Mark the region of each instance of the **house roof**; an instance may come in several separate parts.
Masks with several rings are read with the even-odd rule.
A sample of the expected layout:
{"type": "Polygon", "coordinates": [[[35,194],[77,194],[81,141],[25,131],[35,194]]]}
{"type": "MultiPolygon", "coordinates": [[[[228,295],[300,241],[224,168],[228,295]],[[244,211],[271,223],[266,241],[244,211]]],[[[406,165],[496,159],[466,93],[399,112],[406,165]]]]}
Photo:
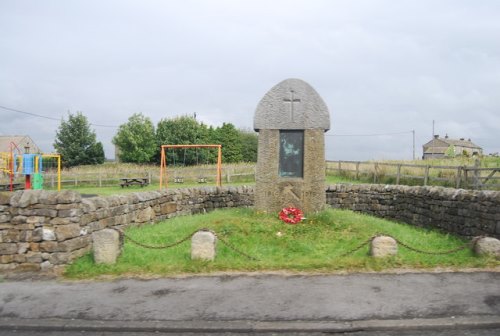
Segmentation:
{"type": "Polygon", "coordinates": [[[482,148],[473,143],[470,139],[467,140],[463,139],[452,139],[447,137],[441,138],[439,136],[435,136],[435,138],[423,145],[424,150],[424,154],[444,154],[449,147],[450,146],[461,147],[466,148],[477,149],[482,150],[482,148]]]}
{"type": "Polygon", "coordinates": [[[0,152],[10,152],[11,148],[10,144],[13,143],[17,146],[21,152],[24,152],[24,145],[28,143],[30,146],[30,153],[39,153],[40,149],[29,136],[25,135],[13,135],[11,136],[0,136],[0,152]]]}
{"type": "Polygon", "coordinates": [[[469,140],[461,139],[457,140],[455,139],[445,138],[441,140],[450,145],[458,146],[462,147],[473,148],[483,149],[481,147],[473,143],[469,138],[469,140]]]}

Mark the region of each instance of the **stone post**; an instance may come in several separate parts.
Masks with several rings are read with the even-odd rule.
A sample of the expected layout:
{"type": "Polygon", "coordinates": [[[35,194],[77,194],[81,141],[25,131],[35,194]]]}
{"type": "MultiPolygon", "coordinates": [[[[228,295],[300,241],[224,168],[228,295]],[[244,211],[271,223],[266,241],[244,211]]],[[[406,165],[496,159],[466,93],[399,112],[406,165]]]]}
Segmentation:
{"type": "Polygon", "coordinates": [[[394,238],[387,236],[378,236],[373,239],[371,243],[370,250],[370,254],[371,256],[379,258],[398,255],[397,254],[398,249],[396,240],[394,238]]]}
{"type": "Polygon", "coordinates": [[[215,235],[209,231],[198,231],[192,236],[191,243],[191,260],[203,260],[214,261],[216,254],[216,244],[217,240],[215,235]]]}
{"type": "Polygon", "coordinates": [[[474,246],[474,253],[480,256],[492,256],[500,260],[500,240],[490,237],[482,237],[477,240],[474,246]]]}
{"type": "Polygon", "coordinates": [[[120,240],[119,234],[116,230],[110,229],[104,229],[92,233],[94,256],[94,260],[96,264],[112,264],[116,263],[116,261],[121,251],[120,240]]]}

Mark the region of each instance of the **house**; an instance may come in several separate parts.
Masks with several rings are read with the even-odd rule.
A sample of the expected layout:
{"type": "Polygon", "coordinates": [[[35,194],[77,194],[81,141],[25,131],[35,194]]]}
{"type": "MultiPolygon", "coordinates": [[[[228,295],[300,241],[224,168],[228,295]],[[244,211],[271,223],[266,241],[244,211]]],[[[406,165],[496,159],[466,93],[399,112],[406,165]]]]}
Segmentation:
{"type": "Polygon", "coordinates": [[[453,157],[461,155],[466,155],[470,156],[477,155],[482,155],[482,148],[472,142],[471,139],[465,140],[464,138],[456,139],[450,139],[447,134],[444,138],[440,138],[439,135],[434,135],[433,139],[427,143],[423,145],[423,159],[442,158],[449,157],[453,157]]]}
{"type": "Polygon", "coordinates": [[[40,149],[30,137],[26,135],[14,135],[12,136],[0,136],[0,152],[11,152],[11,144],[15,145],[14,149],[15,153],[19,153],[18,150],[19,150],[21,154],[25,153],[28,148],[29,153],[41,153],[40,149]]]}

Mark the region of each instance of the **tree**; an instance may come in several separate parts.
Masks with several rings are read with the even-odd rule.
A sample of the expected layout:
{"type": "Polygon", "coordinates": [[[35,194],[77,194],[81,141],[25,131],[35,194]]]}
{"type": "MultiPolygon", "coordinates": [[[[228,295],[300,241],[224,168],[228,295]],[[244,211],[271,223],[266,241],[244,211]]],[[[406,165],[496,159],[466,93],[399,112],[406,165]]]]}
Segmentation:
{"type": "Polygon", "coordinates": [[[147,163],[151,162],[154,156],[159,150],[159,149],[156,143],[154,126],[151,120],[140,113],[136,113],[129,118],[127,123],[120,125],[119,129],[112,142],[119,149],[119,159],[124,162],[143,163],[147,163]]]}
{"type": "Polygon", "coordinates": [[[90,129],[90,125],[86,117],[79,111],[74,115],[68,112],[68,121],[62,120],[55,137],[54,147],[61,156],[62,163],[66,167],[89,164],[99,164],[104,162],[105,158],[102,144],[96,141],[96,133],[90,129]]]}
{"type": "Polygon", "coordinates": [[[240,132],[236,129],[234,125],[230,123],[223,123],[223,126],[215,129],[213,136],[214,143],[221,144],[222,146],[222,158],[223,162],[228,163],[240,162],[243,160],[242,149],[242,140],[240,136],[240,132]]]}
{"type": "Polygon", "coordinates": [[[451,145],[446,149],[445,153],[445,157],[452,158],[454,158],[456,156],[455,151],[455,146],[453,145],[451,145]]]}
{"type": "Polygon", "coordinates": [[[240,136],[242,144],[242,155],[243,161],[250,162],[257,162],[258,137],[256,132],[250,131],[240,130],[240,136]]]}
{"type": "MultiPolygon", "coordinates": [[[[166,145],[208,144],[209,140],[209,130],[206,125],[198,122],[195,118],[188,116],[179,117],[168,119],[163,119],[158,122],[156,136],[157,136],[158,146],[166,145]]],[[[167,159],[173,163],[180,163],[188,165],[192,165],[200,163],[205,163],[208,158],[208,154],[203,150],[169,150],[167,154],[167,159]]]]}

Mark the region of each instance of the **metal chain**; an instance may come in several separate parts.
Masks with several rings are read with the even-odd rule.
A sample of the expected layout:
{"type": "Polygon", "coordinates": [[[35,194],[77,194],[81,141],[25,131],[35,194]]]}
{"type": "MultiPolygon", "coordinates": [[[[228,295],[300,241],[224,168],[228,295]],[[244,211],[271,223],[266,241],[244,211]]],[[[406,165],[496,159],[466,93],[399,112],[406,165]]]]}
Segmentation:
{"type": "Polygon", "coordinates": [[[194,231],[189,235],[182,239],[174,243],[166,245],[158,246],[154,246],[145,244],[137,241],[129,236],[123,231],[119,229],[116,229],[122,237],[126,238],[133,243],[138,246],[149,249],[166,249],[174,247],[179,245],[190,239],[196,232],[201,231],[211,232],[222,243],[235,252],[252,260],[258,261],[258,259],[238,249],[228,242],[220,237],[217,233],[211,230],[206,228],[202,228],[194,231]]]}
{"type": "Polygon", "coordinates": [[[260,260],[238,249],[228,242],[223,239],[219,236],[213,232],[220,241],[229,248],[235,252],[247,258],[255,261],[259,261],[260,260]]]}
{"type": "Polygon", "coordinates": [[[471,240],[471,241],[466,243],[461,246],[457,247],[457,248],[445,251],[435,252],[424,251],[410,246],[409,245],[402,242],[396,238],[388,235],[386,235],[394,239],[397,243],[410,250],[419,253],[430,255],[441,255],[452,254],[465,249],[469,247],[473,248],[476,244],[479,239],[483,237],[480,236],[476,237],[471,240]]]}
{"type": "MultiPolygon", "coordinates": [[[[455,253],[469,247],[474,248],[478,240],[484,236],[479,236],[474,238],[470,241],[454,249],[445,251],[435,252],[426,251],[415,248],[390,235],[381,233],[377,233],[353,249],[340,255],[341,258],[355,253],[365,246],[371,243],[374,238],[381,236],[387,236],[392,238],[400,245],[412,251],[419,253],[430,255],[443,255],[455,253]]],[[[239,254],[251,260],[259,261],[260,260],[240,250],[221,237],[215,232],[209,229],[204,228],[202,229],[196,230],[184,238],[172,244],[157,246],[148,245],[137,241],[126,234],[120,229],[116,229],[119,233],[121,237],[125,237],[134,244],[144,248],[153,249],[168,249],[179,245],[189,240],[197,231],[204,231],[211,232],[219,240],[230,249],[239,254]]]]}
{"type": "Polygon", "coordinates": [[[375,238],[381,236],[387,236],[393,238],[397,243],[406,248],[412,251],[419,253],[430,255],[441,255],[452,254],[465,249],[469,247],[473,249],[478,240],[484,236],[474,237],[471,241],[464,244],[454,249],[448,250],[447,251],[433,252],[425,251],[412,247],[398,239],[390,235],[381,233],[377,233],[361,244],[355,248],[345,253],[340,255],[339,257],[345,257],[356,252],[362,248],[370,243],[375,238]]]}
{"type": "Polygon", "coordinates": [[[371,241],[378,235],[374,235],[355,248],[347,252],[340,255],[339,256],[340,258],[345,257],[356,252],[365,246],[371,243],[371,241]]]}
{"type": "Polygon", "coordinates": [[[190,239],[198,230],[195,231],[189,235],[182,239],[178,241],[171,244],[166,245],[154,246],[145,244],[137,241],[129,236],[123,231],[119,229],[115,229],[119,232],[119,234],[126,238],[134,244],[141,247],[151,249],[166,249],[174,247],[179,245],[190,239]]]}

